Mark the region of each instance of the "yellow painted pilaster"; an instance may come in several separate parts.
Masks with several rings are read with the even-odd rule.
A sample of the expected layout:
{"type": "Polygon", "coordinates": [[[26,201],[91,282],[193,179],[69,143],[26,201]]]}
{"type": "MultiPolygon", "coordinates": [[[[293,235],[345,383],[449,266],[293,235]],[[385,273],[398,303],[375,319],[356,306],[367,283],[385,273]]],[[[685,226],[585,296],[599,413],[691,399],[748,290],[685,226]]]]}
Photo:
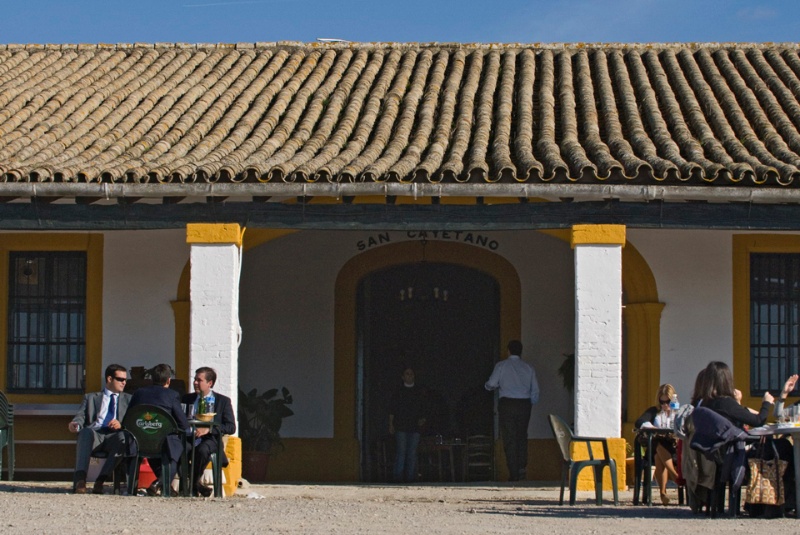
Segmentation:
{"type": "Polygon", "coordinates": [[[241,438],[234,436],[226,436],[225,453],[228,459],[228,465],[222,469],[225,477],[224,496],[233,496],[237,488],[242,475],[242,459],[241,438]]]}
{"type": "Polygon", "coordinates": [[[195,223],[191,223],[187,225],[187,244],[196,244],[229,243],[240,247],[242,246],[244,231],[238,223],[221,223],[217,224],[195,223]]]}
{"type": "Polygon", "coordinates": [[[190,301],[188,300],[177,300],[171,301],[174,318],[174,348],[175,352],[174,367],[176,377],[188,380],[187,384],[191,384],[192,373],[189,368],[189,356],[190,334],[189,330],[190,312],[190,301]]]}
{"type": "Polygon", "coordinates": [[[635,303],[626,305],[623,311],[623,317],[626,328],[627,376],[626,380],[627,412],[623,426],[623,437],[632,438],[633,422],[649,407],[653,405],[655,393],[660,383],[660,321],[664,303],[635,303]]]}
{"type": "Polygon", "coordinates": [[[623,225],[595,225],[580,224],[572,226],[571,241],[571,245],[574,249],[575,245],[591,244],[619,245],[624,246],[626,242],[626,227],[623,225]]]}

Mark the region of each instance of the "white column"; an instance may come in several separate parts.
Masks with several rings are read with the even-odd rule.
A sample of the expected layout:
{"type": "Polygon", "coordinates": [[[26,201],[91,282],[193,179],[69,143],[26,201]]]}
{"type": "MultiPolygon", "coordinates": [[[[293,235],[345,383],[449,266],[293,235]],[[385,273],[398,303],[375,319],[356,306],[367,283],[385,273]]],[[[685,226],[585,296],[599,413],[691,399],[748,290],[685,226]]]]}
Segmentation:
{"type": "Polygon", "coordinates": [[[617,225],[577,225],[573,228],[572,241],[574,249],[575,277],[575,433],[584,436],[621,437],[622,369],[622,250],[625,238],[625,227],[617,225]]]}
{"type": "Polygon", "coordinates": [[[238,407],[238,347],[240,338],[239,311],[239,288],[241,233],[238,225],[221,225],[191,224],[187,227],[187,242],[191,243],[190,262],[190,352],[189,356],[190,378],[194,376],[194,370],[202,366],[213,367],[217,373],[217,381],[213,389],[231,398],[235,414],[238,407]]]}

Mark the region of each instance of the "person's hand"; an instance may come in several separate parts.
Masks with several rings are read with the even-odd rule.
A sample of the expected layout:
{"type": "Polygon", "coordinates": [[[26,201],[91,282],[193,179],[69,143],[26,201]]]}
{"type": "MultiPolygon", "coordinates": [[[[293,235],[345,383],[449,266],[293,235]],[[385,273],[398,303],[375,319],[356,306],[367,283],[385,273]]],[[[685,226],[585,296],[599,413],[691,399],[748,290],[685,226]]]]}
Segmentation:
{"type": "Polygon", "coordinates": [[[77,422],[71,421],[68,426],[69,431],[73,433],[78,433],[80,430],[80,426],[77,422]]]}
{"type": "Polygon", "coordinates": [[[422,418],[418,420],[418,427],[422,427],[425,425],[426,421],[426,419],[424,418],[422,418]]]}
{"type": "Polygon", "coordinates": [[[786,398],[789,394],[795,387],[798,380],[798,374],[794,374],[789,377],[786,381],[783,388],[781,396],[782,398],[786,398]]]}
{"type": "Polygon", "coordinates": [[[769,392],[765,392],[764,396],[763,397],[763,401],[773,404],[774,402],[774,398],[769,392]]]}
{"type": "Polygon", "coordinates": [[[195,437],[198,438],[208,434],[210,432],[210,428],[204,428],[200,427],[195,430],[195,437]]]}
{"type": "Polygon", "coordinates": [[[734,389],[734,397],[737,403],[741,404],[742,397],[742,393],[740,390],[736,389],[734,389]]]}
{"type": "Polygon", "coordinates": [[[114,430],[118,430],[122,429],[122,425],[121,424],[118,420],[114,419],[115,420],[110,421],[108,425],[108,428],[114,430]]]}
{"type": "Polygon", "coordinates": [[[395,435],[395,429],[393,424],[390,424],[389,427],[389,434],[393,435],[394,433],[395,435]]]}

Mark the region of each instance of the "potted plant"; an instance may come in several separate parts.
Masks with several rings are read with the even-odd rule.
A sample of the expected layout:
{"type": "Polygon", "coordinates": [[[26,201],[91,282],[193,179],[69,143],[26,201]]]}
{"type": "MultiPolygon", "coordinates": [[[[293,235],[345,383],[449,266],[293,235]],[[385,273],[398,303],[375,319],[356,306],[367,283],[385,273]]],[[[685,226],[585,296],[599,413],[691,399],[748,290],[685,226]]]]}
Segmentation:
{"type": "Polygon", "coordinates": [[[558,373],[562,379],[563,386],[572,394],[574,387],[575,353],[563,353],[564,360],[557,370],[558,373]]]}
{"type": "MultiPolygon", "coordinates": [[[[563,353],[564,360],[563,361],[557,370],[557,372],[561,378],[564,388],[568,391],[569,395],[567,402],[567,414],[572,415],[573,409],[573,397],[575,382],[575,353],[563,353]]],[[[573,419],[571,415],[569,419],[573,419]]]]}
{"type": "Polygon", "coordinates": [[[293,415],[293,411],[288,407],[294,400],[286,387],[279,389],[271,389],[259,394],[256,388],[246,393],[240,389],[239,394],[239,408],[238,412],[239,434],[242,442],[243,476],[250,481],[266,481],[269,455],[279,448],[283,448],[280,433],[283,419],[293,415]]]}

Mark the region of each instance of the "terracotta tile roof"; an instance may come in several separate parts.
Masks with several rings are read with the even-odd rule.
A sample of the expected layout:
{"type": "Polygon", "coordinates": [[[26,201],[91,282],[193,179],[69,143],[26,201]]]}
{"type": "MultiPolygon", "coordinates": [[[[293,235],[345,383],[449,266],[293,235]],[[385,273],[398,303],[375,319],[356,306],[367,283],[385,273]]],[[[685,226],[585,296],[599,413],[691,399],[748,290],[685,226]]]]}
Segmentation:
{"type": "Polygon", "coordinates": [[[560,182],[620,184],[794,186],[800,184],[800,51],[797,44],[606,45],[312,44],[291,43],[259,43],[231,45],[134,44],[130,45],[0,45],[0,176],[8,182],[274,182],[527,183],[560,182]]]}

